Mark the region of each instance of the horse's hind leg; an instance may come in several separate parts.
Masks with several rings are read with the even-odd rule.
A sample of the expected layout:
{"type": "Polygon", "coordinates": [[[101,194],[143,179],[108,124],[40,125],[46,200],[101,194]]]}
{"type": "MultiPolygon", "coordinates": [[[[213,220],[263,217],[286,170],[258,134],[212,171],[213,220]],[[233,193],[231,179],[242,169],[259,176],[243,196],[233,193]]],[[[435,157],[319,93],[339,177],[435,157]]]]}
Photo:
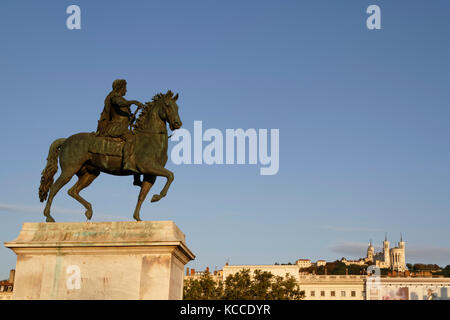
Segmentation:
{"type": "Polygon", "coordinates": [[[144,175],[144,178],[142,183],[141,184],[141,190],[138,198],[138,202],[134,212],[133,218],[137,221],[141,221],[140,216],[140,212],[141,206],[145,199],[149,191],[154,183],[156,179],[156,176],[150,175],[144,175]]]}
{"type": "Polygon", "coordinates": [[[78,177],[78,180],[73,187],[68,190],[68,194],[82,204],[86,209],[85,215],[89,221],[91,218],[93,213],[91,204],[79,195],[80,191],[88,186],[97,178],[101,171],[89,172],[85,169],[81,169],[79,173],[77,173],[78,177]]]}
{"type": "Polygon", "coordinates": [[[53,185],[51,186],[48,199],[44,211],[44,216],[46,216],[46,222],[55,222],[55,220],[51,217],[50,213],[50,209],[53,199],[57,193],[64,185],[68,183],[75,173],[73,172],[62,171],[61,175],[59,177],[53,185]]]}

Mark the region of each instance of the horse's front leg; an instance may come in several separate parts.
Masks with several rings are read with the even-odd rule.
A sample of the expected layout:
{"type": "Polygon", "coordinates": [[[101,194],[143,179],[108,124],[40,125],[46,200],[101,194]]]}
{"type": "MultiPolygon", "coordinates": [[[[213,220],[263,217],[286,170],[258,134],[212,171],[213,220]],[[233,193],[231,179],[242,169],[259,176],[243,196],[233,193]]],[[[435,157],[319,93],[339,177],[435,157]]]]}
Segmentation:
{"type": "Polygon", "coordinates": [[[165,197],[171,184],[174,179],[174,176],[172,172],[168,170],[163,167],[151,167],[153,168],[148,168],[148,170],[146,170],[146,173],[157,176],[162,176],[166,178],[167,179],[166,183],[160,193],[161,194],[154,194],[151,200],[151,202],[155,202],[160,200],[161,198],[165,197]]]}
{"type": "Polygon", "coordinates": [[[150,175],[144,175],[144,179],[142,183],[141,184],[141,189],[140,193],[138,197],[138,201],[134,212],[133,218],[137,221],[141,221],[140,216],[140,211],[142,204],[144,201],[149,191],[154,183],[156,179],[156,176],[150,175]]]}

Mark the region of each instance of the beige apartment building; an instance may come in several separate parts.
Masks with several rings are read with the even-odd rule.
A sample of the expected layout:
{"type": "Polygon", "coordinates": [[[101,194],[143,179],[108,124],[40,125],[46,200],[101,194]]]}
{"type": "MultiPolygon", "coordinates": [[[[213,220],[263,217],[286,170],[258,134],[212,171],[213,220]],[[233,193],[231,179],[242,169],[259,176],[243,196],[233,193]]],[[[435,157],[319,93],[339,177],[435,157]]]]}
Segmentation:
{"type": "Polygon", "coordinates": [[[365,281],[368,276],[352,275],[303,275],[299,277],[299,285],[300,289],[305,291],[305,300],[365,300],[365,281]]]}

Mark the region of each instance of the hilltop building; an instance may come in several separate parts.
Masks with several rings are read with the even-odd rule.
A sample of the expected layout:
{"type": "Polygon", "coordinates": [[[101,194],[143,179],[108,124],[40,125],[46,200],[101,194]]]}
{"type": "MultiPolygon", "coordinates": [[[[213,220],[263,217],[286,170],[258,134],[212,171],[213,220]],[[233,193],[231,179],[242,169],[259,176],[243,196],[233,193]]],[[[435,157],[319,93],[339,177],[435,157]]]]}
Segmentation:
{"type": "Polygon", "coordinates": [[[383,251],[375,253],[371,240],[367,250],[367,257],[363,260],[367,263],[373,263],[377,266],[381,268],[387,268],[396,271],[403,272],[407,270],[406,264],[405,253],[405,243],[400,235],[400,242],[398,242],[398,246],[390,249],[390,244],[388,240],[387,241],[387,234],[383,243],[383,251]]]}
{"type": "Polygon", "coordinates": [[[390,270],[398,272],[403,272],[407,270],[406,264],[405,253],[405,243],[400,235],[400,240],[397,247],[390,248],[390,243],[387,239],[387,234],[383,243],[383,250],[376,253],[371,240],[367,249],[367,253],[366,258],[361,258],[357,260],[348,260],[344,258],[339,260],[347,265],[357,265],[361,266],[374,264],[380,268],[390,269],[390,270]]]}
{"type": "Polygon", "coordinates": [[[296,261],[296,265],[300,268],[302,269],[303,268],[308,268],[312,266],[311,260],[309,259],[299,259],[296,261]]]}

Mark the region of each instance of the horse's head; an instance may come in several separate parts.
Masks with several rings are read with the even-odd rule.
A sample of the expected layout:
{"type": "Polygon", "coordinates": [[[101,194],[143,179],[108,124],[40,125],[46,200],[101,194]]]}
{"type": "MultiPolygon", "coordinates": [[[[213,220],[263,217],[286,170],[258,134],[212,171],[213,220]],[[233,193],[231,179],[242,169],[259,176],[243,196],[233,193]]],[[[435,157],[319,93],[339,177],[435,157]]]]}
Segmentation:
{"type": "Polygon", "coordinates": [[[134,128],[139,130],[160,130],[154,127],[156,126],[163,125],[165,126],[167,122],[172,131],[178,129],[182,126],[182,122],[180,119],[178,111],[178,106],[176,102],[178,98],[178,94],[175,95],[169,90],[166,94],[160,93],[154,96],[151,102],[146,102],[141,114],[137,120],[134,128]],[[157,118],[160,121],[156,121],[157,118]]]}
{"type": "Polygon", "coordinates": [[[179,108],[176,102],[178,98],[178,94],[174,95],[170,90],[164,95],[164,97],[163,101],[164,105],[161,110],[162,110],[162,119],[169,123],[169,126],[172,131],[178,129],[182,126],[182,122],[180,119],[178,110],[179,108]]]}

